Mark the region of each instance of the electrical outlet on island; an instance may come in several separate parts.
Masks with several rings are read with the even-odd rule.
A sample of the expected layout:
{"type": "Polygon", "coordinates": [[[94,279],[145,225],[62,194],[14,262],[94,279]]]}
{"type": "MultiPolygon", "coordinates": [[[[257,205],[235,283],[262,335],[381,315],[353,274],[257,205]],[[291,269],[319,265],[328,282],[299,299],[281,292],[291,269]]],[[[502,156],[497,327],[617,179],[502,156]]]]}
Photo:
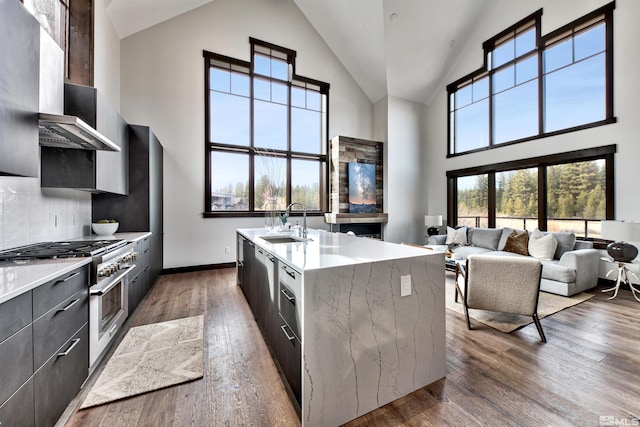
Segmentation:
{"type": "Polygon", "coordinates": [[[405,276],[401,276],[401,297],[403,297],[411,295],[411,275],[403,275],[405,276]]]}

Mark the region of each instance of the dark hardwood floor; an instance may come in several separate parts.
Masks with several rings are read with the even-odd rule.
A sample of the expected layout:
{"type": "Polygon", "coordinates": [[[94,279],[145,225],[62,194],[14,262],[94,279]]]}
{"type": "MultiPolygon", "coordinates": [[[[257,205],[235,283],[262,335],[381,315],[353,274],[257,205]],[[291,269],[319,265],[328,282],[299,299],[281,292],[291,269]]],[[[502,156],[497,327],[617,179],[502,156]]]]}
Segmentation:
{"type": "MultiPolygon", "coordinates": [[[[634,300],[629,291],[621,291],[615,300],[607,301],[597,288],[595,298],[541,320],[548,342],[541,343],[534,324],[506,335],[476,322],[472,331],[468,331],[463,317],[447,309],[447,377],[347,424],[351,426],[567,426],[640,425],[634,417],[640,417],[640,303],[634,300]],[[616,424],[601,424],[601,417],[614,416],[616,424]]],[[[67,426],[295,426],[300,424],[295,411],[241,291],[235,284],[235,268],[162,276],[129,321],[128,327],[201,314],[205,314],[205,373],[203,379],[90,409],[77,411],[70,407],[63,420],[67,426]]],[[[98,375],[94,375],[72,405],[80,402],[98,375]]]]}

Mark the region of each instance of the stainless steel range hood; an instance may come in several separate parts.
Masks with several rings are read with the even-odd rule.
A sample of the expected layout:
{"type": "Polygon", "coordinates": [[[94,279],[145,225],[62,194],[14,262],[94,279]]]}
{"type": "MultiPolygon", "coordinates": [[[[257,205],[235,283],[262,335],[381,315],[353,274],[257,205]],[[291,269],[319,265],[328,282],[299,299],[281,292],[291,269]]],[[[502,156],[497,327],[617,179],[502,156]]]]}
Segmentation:
{"type": "Polygon", "coordinates": [[[63,148],[68,148],[88,150],[120,151],[120,147],[76,116],[39,113],[39,124],[40,132],[39,137],[40,145],[45,146],[63,148]]]}

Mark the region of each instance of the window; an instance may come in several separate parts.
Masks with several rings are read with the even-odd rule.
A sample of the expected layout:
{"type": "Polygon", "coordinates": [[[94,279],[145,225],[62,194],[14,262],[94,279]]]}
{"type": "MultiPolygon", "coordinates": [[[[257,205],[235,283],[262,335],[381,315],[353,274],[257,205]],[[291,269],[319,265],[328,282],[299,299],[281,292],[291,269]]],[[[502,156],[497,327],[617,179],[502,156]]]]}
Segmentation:
{"type": "Polygon", "coordinates": [[[309,211],[324,212],[328,206],[327,183],[327,170],[328,122],[327,117],[329,84],[294,74],[296,52],[251,38],[251,63],[204,51],[206,75],[206,148],[208,155],[206,165],[205,216],[236,215],[251,215],[275,207],[282,210],[291,202],[301,203],[309,211]]]}
{"type": "Polygon", "coordinates": [[[488,174],[481,174],[479,175],[458,177],[456,182],[457,188],[457,225],[463,225],[475,227],[488,227],[488,174]]]}
{"type": "Polygon", "coordinates": [[[532,230],[538,227],[538,168],[528,168],[526,169],[512,170],[495,173],[496,211],[496,227],[508,227],[520,229],[528,229],[532,230]]]}
{"type": "Polygon", "coordinates": [[[552,135],[615,122],[613,114],[613,89],[612,32],[614,2],[544,36],[540,36],[542,10],[531,15],[484,43],[485,66],[448,86],[449,135],[448,156],[488,149],[507,144],[540,138],[552,135]]]}
{"type": "Polygon", "coordinates": [[[554,165],[547,167],[547,209],[548,213],[547,226],[548,231],[571,231],[577,234],[584,234],[585,221],[588,227],[587,232],[589,236],[600,235],[600,227],[599,220],[606,219],[607,197],[606,162],[602,159],[588,161],[554,165]]]}
{"type": "Polygon", "coordinates": [[[614,218],[613,182],[614,170],[613,157],[616,149],[614,145],[571,152],[447,172],[449,201],[449,224],[479,227],[508,227],[531,230],[538,228],[544,230],[573,232],[578,236],[588,238],[600,237],[600,220],[614,218]]]}

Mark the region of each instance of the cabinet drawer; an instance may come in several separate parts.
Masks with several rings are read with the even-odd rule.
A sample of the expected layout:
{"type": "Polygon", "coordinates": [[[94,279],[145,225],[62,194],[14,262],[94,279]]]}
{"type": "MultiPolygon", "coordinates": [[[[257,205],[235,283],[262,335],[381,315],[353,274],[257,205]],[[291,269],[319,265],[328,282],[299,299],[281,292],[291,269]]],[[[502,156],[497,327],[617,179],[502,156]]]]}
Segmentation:
{"type": "Polygon", "coordinates": [[[0,404],[6,401],[33,373],[33,354],[32,325],[30,324],[0,344],[0,404]]]}
{"type": "Polygon", "coordinates": [[[83,289],[88,289],[89,285],[88,270],[89,266],[84,266],[80,268],[65,274],[38,287],[33,290],[33,318],[36,319],[46,313],[51,309],[83,289]]]}
{"type": "Polygon", "coordinates": [[[34,427],[34,396],[33,379],[29,379],[10,399],[0,406],[0,426],[9,426],[34,427]]]}
{"type": "Polygon", "coordinates": [[[279,306],[280,314],[290,327],[297,338],[300,339],[301,335],[299,325],[299,320],[297,306],[300,302],[297,302],[295,293],[280,280],[279,293],[279,306]]]}
{"type": "Polygon", "coordinates": [[[77,331],[88,321],[88,294],[89,290],[87,287],[64,301],[48,312],[43,316],[34,322],[33,327],[34,357],[34,365],[36,370],[43,364],[77,331]]]}
{"type": "Polygon", "coordinates": [[[86,325],[57,350],[57,354],[53,357],[39,370],[34,374],[34,385],[37,392],[35,396],[35,425],[49,427],[54,425],[67,406],[79,391],[81,386],[87,378],[89,365],[88,325],[86,325]]]}
{"type": "Polygon", "coordinates": [[[291,330],[282,317],[279,317],[280,323],[280,332],[275,338],[274,347],[274,352],[283,373],[299,405],[301,401],[302,359],[301,350],[301,343],[296,337],[291,335],[291,330]]]}
{"type": "Polygon", "coordinates": [[[32,321],[32,292],[29,291],[10,300],[0,305],[0,343],[10,336],[21,329],[32,321]]]}

